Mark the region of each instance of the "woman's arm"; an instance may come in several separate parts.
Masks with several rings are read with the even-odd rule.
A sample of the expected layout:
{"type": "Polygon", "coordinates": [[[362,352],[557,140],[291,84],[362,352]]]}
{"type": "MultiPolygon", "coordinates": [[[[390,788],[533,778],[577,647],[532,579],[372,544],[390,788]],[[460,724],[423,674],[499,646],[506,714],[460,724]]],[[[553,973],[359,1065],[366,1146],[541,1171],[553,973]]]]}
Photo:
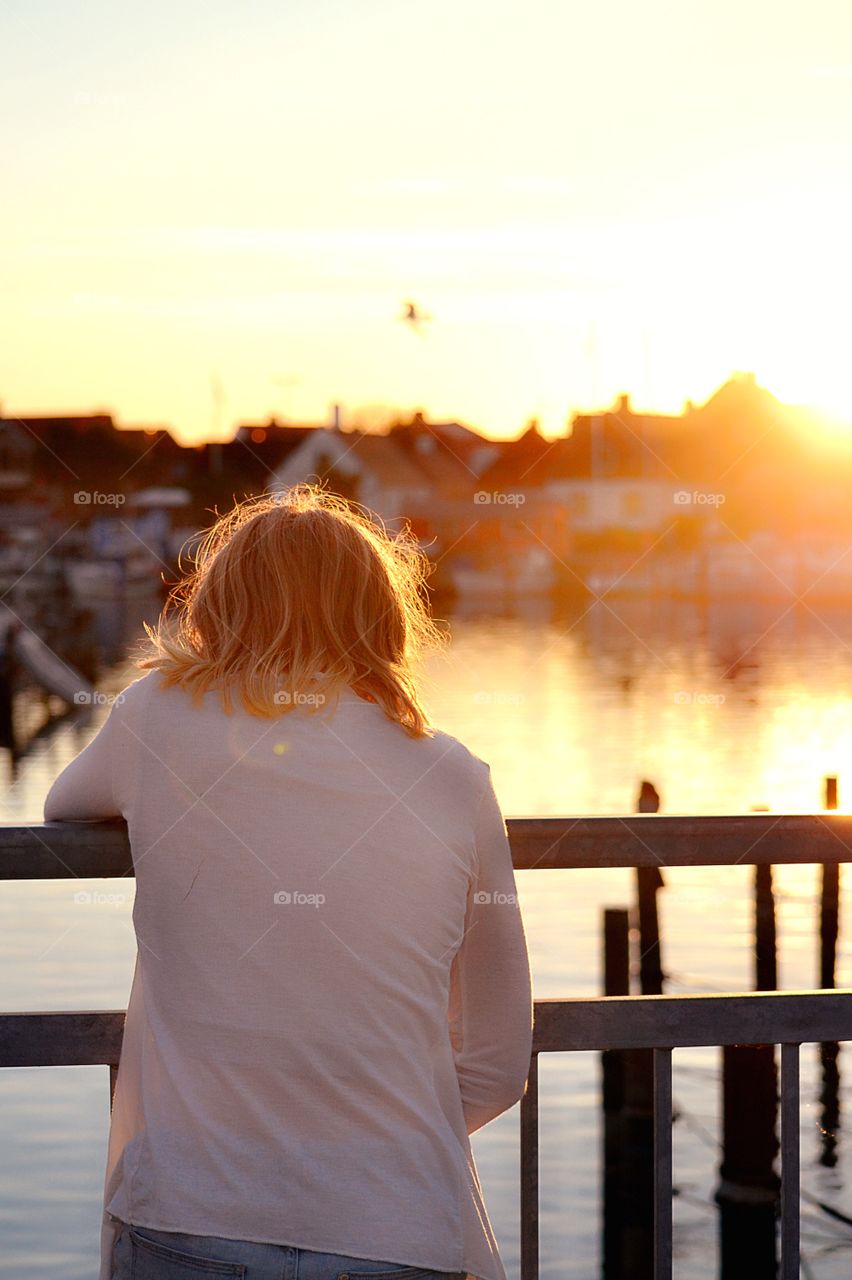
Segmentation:
{"type": "Polygon", "coordinates": [[[115,798],[113,782],[114,774],[114,762],[118,745],[116,741],[117,700],[112,703],[108,717],[90,743],[65,767],[52,784],[44,804],[44,821],[65,820],[89,820],[121,816],[121,809],[115,798]]]}
{"type": "Polygon", "coordinates": [[[532,1044],[533,1007],[528,953],[516,887],[508,837],[489,772],[476,821],[476,850],[479,869],[469,891],[463,940],[451,966],[450,1031],[468,1135],[511,1107],[523,1095],[529,1070],[532,1044]]]}

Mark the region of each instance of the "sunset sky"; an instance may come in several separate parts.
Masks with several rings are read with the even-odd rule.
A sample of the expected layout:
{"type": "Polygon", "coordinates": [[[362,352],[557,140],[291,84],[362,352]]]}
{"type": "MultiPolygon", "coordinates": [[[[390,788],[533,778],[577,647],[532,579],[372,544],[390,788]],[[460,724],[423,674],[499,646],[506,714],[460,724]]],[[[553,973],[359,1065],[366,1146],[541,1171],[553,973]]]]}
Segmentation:
{"type": "Polygon", "coordinates": [[[230,435],[236,422],[269,417],[323,422],[340,401],[345,424],[422,406],[433,419],[457,418],[492,435],[516,435],[533,415],[550,435],[562,430],[572,411],[604,405],[625,389],[638,407],[678,412],[687,397],[701,401],[735,369],[748,369],[785,401],[816,404],[852,421],[852,4],[847,0],[530,0],[506,4],[493,0],[302,0],[131,5],[7,0],[0,16],[3,200],[0,209],[0,408],[7,414],[111,411],[122,424],[167,424],[184,440],[230,435]],[[398,319],[408,298],[432,317],[417,333],[398,319]]]}

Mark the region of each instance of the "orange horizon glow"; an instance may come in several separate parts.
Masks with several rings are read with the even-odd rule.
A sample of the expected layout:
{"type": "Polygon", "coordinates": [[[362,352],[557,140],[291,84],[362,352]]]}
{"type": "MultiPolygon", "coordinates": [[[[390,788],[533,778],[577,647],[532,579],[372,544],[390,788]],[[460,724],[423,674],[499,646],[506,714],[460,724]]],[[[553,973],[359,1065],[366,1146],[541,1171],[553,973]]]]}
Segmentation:
{"type": "Polygon", "coordinates": [[[0,312],[0,409],[10,415],[110,412],[118,423],[167,426],[181,443],[230,438],[237,422],[326,422],[339,402],[344,426],[377,425],[420,408],[432,420],[457,419],[491,437],[515,438],[534,417],[548,437],[563,434],[574,412],[600,411],[626,391],[636,411],[679,414],[686,400],[703,403],[734,369],[749,369],[784,404],[814,406],[837,439],[852,432],[845,317],[852,279],[847,227],[852,224],[852,12],[845,0],[825,0],[782,18],[769,0],[630,3],[613,0],[598,8],[547,0],[534,12],[471,0],[462,9],[440,0],[426,10],[329,1],[281,8],[261,0],[248,24],[238,7],[216,0],[199,12],[175,11],[154,0],[144,19],[96,3],[81,15],[50,2],[0,18],[7,73],[0,88],[16,136],[3,153],[7,192],[0,243],[6,305],[0,312]],[[432,319],[416,330],[399,319],[404,299],[414,299],[432,319]]]}

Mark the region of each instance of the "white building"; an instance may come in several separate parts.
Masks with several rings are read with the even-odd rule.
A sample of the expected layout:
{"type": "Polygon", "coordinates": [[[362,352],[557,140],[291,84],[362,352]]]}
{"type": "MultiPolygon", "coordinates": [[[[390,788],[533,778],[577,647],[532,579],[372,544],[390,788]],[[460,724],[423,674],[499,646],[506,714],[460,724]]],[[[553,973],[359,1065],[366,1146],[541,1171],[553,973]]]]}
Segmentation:
{"type": "Polygon", "coordinates": [[[266,491],[274,493],[298,483],[318,482],[330,466],[339,475],[357,481],[356,500],[378,514],[387,524],[428,511],[432,495],[432,488],[428,476],[413,463],[390,436],[357,431],[343,432],[331,427],[313,430],[287,457],[274,473],[266,491]]]}
{"type": "Polygon", "coordinates": [[[583,477],[575,479],[551,479],[543,487],[548,495],[565,506],[573,532],[595,534],[618,530],[649,532],[665,527],[677,516],[696,513],[697,504],[693,505],[693,494],[689,489],[690,503],[686,504],[678,497],[684,491],[682,485],[669,481],[648,478],[624,477],[593,479],[583,477]]]}

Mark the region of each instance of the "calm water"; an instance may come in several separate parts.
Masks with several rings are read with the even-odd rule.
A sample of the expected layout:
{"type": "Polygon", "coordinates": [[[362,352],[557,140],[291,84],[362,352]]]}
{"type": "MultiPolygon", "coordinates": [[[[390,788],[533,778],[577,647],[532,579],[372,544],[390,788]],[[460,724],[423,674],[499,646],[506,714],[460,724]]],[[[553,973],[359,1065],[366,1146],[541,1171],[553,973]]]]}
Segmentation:
{"type": "MultiPolygon", "coordinates": [[[[839,775],[841,808],[852,789],[852,614],[732,606],[704,609],[655,601],[609,600],[582,616],[532,608],[522,617],[453,616],[453,644],[425,673],[426,702],[435,721],[489,761],[506,815],[627,813],[633,811],[639,779],[652,779],[668,812],[723,813],[763,806],[784,812],[820,808],[824,774],[839,775]]],[[[3,1141],[0,1276],[90,1278],[95,1274],[108,1115],[107,1068],[57,1068],[0,1072],[3,1141]]],[[[4,1010],[125,1007],[133,965],[132,883],[0,885],[0,1005],[4,1010]],[[73,891],[82,887],[115,890],[125,898],[109,905],[74,905],[73,891]]],[[[599,1065],[596,1055],[545,1055],[540,1065],[543,1275],[591,1278],[599,1273],[599,1065]]],[[[746,990],[752,985],[750,868],[668,871],[659,899],[669,991],[746,990]]],[[[620,871],[518,872],[537,998],[599,993],[601,908],[631,902],[630,873],[620,871]]],[[[675,1275],[696,1280],[715,1275],[718,1057],[714,1049],[675,1054],[675,1275]]],[[[816,1050],[803,1050],[803,1249],[809,1276],[834,1280],[852,1269],[852,1229],[822,1213],[817,1198],[852,1216],[852,1145],[841,1127],[837,1167],[821,1168],[816,1050]]],[[[489,1209],[510,1278],[518,1273],[518,1108],[472,1138],[489,1209]]],[[[806,867],[777,870],[780,986],[811,986],[817,973],[815,869],[806,867]]],[[[40,821],[43,798],[52,779],[95,733],[107,711],[96,708],[86,724],[66,724],[36,746],[4,787],[2,822],[40,821]]],[[[844,892],[837,982],[852,986],[844,892]]],[[[139,614],[103,617],[104,635],[138,633],[139,614]]],[[[99,684],[104,691],[120,689],[134,674],[126,664],[112,669],[99,684]]],[[[840,1056],[842,1115],[850,1106],[848,1057],[840,1056]]],[[[25,710],[34,729],[42,712],[35,701],[25,710]]]]}

